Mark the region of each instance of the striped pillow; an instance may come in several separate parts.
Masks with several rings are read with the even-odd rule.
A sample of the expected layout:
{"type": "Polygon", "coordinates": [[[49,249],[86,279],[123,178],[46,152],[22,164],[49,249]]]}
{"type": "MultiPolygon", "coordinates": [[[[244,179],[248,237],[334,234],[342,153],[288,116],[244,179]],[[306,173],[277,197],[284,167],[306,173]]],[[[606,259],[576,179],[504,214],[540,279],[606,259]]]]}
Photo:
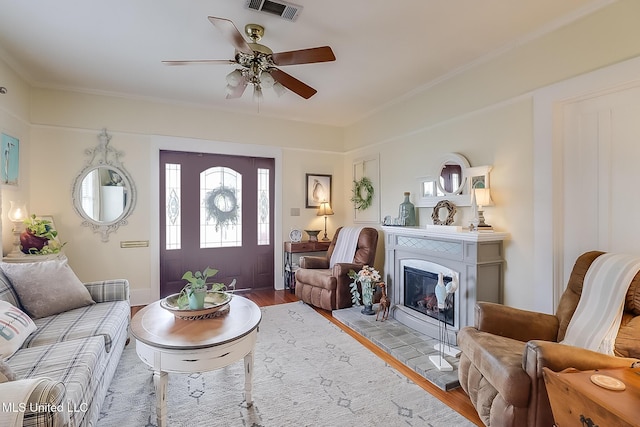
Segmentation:
{"type": "Polygon", "coordinates": [[[11,304],[5,301],[0,301],[0,357],[5,359],[11,356],[19,349],[30,334],[36,330],[36,325],[29,316],[11,304]]]}

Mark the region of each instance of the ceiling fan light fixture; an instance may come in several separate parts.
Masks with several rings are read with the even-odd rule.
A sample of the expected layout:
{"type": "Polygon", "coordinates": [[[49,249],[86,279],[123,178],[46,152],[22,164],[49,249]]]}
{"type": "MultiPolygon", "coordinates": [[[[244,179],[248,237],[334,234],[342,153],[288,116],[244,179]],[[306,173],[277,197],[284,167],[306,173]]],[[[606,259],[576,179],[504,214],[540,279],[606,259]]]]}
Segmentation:
{"type": "MultiPolygon", "coordinates": [[[[329,46],[325,46],[274,53],[269,47],[257,43],[264,34],[264,27],[257,24],[246,24],[245,31],[251,41],[249,43],[231,20],[224,18],[209,16],[209,22],[235,47],[235,54],[233,59],[223,60],[195,60],[161,61],[168,65],[202,64],[206,63],[217,64],[232,64],[238,67],[226,75],[226,99],[234,99],[242,97],[248,85],[254,85],[253,98],[259,102],[263,101],[263,88],[272,88],[278,97],[289,90],[307,100],[318,92],[315,89],[278,68],[287,65],[307,64],[334,61],[336,57],[329,46]]],[[[265,12],[286,15],[287,3],[270,0],[247,0],[258,10],[264,10],[265,12]]]]}
{"type": "Polygon", "coordinates": [[[265,71],[261,73],[260,77],[260,81],[261,87],[268,89],[268,88],[272,88],[276,82],[269,72],[265,71]]]}
{"type": "Polygon", "coordinates": [[[234,93],[237,86],[234,86],[227,84],[225,88],[225,92],[227,96],[231,95],[234,93]]]}
{"type": "Polygon", "coordinates": [[[278,97],[282,96],[287,90],[281,83],[277,82],[276,81],[272,88],[278,97]]]}
{"type": "Polygon", "coordinates": [[[233,87],[237,87],[242,81],[243,80],[243,76],[241,71],[237,69],[235,69],[235,70],[231,72],[226,76],[226,80],[229,86],[233,87]]]}

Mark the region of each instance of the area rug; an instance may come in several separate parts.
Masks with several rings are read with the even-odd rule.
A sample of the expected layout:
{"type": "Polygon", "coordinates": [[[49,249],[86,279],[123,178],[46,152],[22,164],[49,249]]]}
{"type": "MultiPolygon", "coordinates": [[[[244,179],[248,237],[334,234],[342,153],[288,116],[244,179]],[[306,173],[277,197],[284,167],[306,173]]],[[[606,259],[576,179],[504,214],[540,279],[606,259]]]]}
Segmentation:
{"type": "MultiPolygon", "coordinates": [[[[262,308],[262,317],[257,340],[253,381],[254,406],[248,407],[243,400],[244,380],[243,365],[241,361],[216,371],[199,374],[169,374],[168,402],[169,426],[235,426],[250,427],[317,426],[474,426],[471,422],[413,383],[332,323],[303,303],[295,302],[262,308]]],[[[125,350],[103,406],[97,427],[156,426],[155,397],[151,371],[136,355],[135,344],[131,343],[125,350]]]]}

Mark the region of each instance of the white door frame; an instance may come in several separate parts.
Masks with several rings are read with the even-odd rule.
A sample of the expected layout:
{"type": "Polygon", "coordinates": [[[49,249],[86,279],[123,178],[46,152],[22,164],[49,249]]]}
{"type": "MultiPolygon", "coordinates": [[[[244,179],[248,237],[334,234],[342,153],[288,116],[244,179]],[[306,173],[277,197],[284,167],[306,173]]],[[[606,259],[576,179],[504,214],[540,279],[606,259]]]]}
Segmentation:
{"type": "Polygon", "coordinates": [[[534,132],[534,198],[534,284],[538,289],[534,296],[533,309],[548,313],[554,313],[565,286],[563,275],[564,258],[563,249],[563,199],[564,185],[562,175],[564,135],[562,111],[564,105],[632,87],[640,86],[640,57],[638,57],[555,84],[534,92],[533,118],[534,132]]]}

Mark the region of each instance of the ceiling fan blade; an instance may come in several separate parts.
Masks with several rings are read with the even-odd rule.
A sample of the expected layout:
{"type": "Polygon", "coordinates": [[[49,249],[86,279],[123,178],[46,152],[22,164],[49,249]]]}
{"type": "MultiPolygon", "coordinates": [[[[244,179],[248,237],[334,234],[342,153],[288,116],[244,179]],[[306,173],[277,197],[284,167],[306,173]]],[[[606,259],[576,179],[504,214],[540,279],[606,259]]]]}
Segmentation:
{"type": "Polygon", "coordinates": [[[273,61],[277,66],[325,62],[333,61],[336,59],[332,49],[328,46],[322,46],[324,47],[319,47],[299,50],[275,53],[272,56],[273,61]]]}
{"type": "Polygon", "coordinates": [[[288,74],[281,70],[276,68],[271,68],[269,72],[275,80],[290,90],[302,97],[308,99],[317,93],[317,90],[307,85],[301,81],[288,74]]]}
{"type": "Polygon", "coordinates": [[[238,51],[245,53],[249,55],[253,55],[253,51],[248,44],[242,34],[233,23],[233,22],[227,19],[209,16],[208,18],[210,21],[235,48],[238,51]]]}
{"type": "Polygon", "coordinates": [[[181,65],[204,64],[235,64],[238,62],[228,59],[230,60],[182,60],[162,61],[163,64],[172,66],[177,65],[181,65]]]}

